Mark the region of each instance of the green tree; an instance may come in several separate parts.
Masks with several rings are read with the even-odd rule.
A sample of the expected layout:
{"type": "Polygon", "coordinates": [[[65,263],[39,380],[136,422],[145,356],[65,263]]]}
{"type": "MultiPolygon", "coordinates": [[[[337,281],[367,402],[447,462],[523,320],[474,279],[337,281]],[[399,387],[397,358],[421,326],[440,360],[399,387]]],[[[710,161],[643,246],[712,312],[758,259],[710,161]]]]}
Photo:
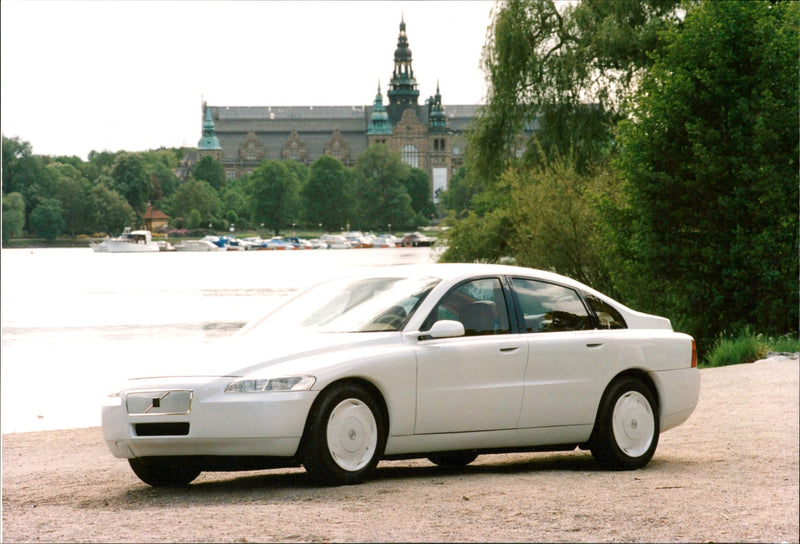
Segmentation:
{"type": "Polygon", "coordinates": [[[97,232],[103,232],[111,234],[117,234],[133,224],[135,213],[123,196],[108,187],[114,182],[109,178],[101,176],[91,190],[90,211],[93,230],[97,232]]]}
{"type": "Polygon", "coordinates": [[[282,161],[268,160],[261,163],[253,172],[248,181],[249,205],[252,219],[257,223],[263,223],[271,228],[276,236],[280,234],[281,229],[298,216],[299,208],[299,200],[298,196],[299,184],[296,176],[282,161]]]}
{"type": "Polygon", "coordinates": [[[225,171],[223,166],[220,161],[211,156],[207,155],[201,158],[195,165],[192,170],[192,175],[195,179],[208,182],[216,191],[220,191],[225,183],[225,171]]]}
{"type": "Polygon", "coordinates": [[[22,194],[26,205],[25,215],[29,219],[32,210],[43,200],[54,197],[58,178],[57,172],[47,168],[42,158],[32,154],[32,149],[29,143],[21,141],[17,138],[10,139],[3,136],[2,163],[2,193],[18,192],[22,194]]]}
{"type": "Polygon", "coordinates": [[[121,153],[115,160],[111,170],[111,177],[114,181],[114,189],[126,199],[134,211],[140,215],[144,214],[148,203],[152,187],[151,180],[145,169],[143,159],[138,154],[130,153],[121,153]]]}
{"type": "Polygon", "coordinates": [[[337,229],[354,219],[353,186],[351,174],[338,159],[328,155],[323,155],[312,164],[309,179],[302,189],[301,194],[306,223],[314,226],[321,224],[325,230],[330,231],[337,229]]]}
{"type": "Polygon", "coordinates": [[[390,152],[385,145],[371,145],[357,158],[354,170],[356,179],[359,220],[364,228],[384,229],[390,224],[395,228],[413,228],[416,215],[411,206],[411,198],[400,180],[404,178],[408,167],[401,162],[399,154],[390,152]]]}
{"type": "Polygon", "coordinates": [[[25,206],[24,199],[21,193],[13,192],[3,196],[2,203],[2,240],[5,245],[11,238],[16,238],[22,236],[25,222],[25,206]]]}
{"type": "Polygon", "coordinates": [[[765,333],[797,332],[798,309],[798,103],[799,41],[797,4],[789,2],[706,2],[689,6],[684,26],[669,33],[670,45],[644,77],[628,122],[622,123],[619,138],[622,150],[620,166],[625,176],[627,202],[608,215],[633,297],[644,308],[680,317],[680,324],[707,346],[720,331],[741,329],[747,325],[765,333]]]}
{"type": "Polygon", "coordinates": [[[88,180],[84,178],[77,169],[69,165],[62,165],[56,188],[56,196],[60,203],[66,231],[74,237],[77,233],[85,233],[92,231],[90,207],[90,185],[88,180]]]}
{"type": "Polygon", "coordinates": [[[439,195],[440,202],[443,209],[448,212],[452,212],[455,219],[467,214],[473,196],[484,191],[485,187],[477,178],[473,173],[474,169],[468,164],[458,169],[450,180],[446,191],[442,191],[439,195]]]}
{"type": "Polygon", "coordinates": [[[405,176],[401,180],[408,193],[411,198],[411,207],[418,215],[428,219],[435,214],[436,210],[433,204],[432,195],[432,187],[430,178],[426,172],[418,168],[408,168],[405,176]]]}
{"type": "Polygon", "coordinates": [[[541,168],[508,169],[504,174],[500,184],[508,185],[509,194],[513,195],[515,201],[509,209],[509,219],[513,227],[508,232],[508,246],[518,265],[553,271],[573,278],[607,292],[612,288],[603,257],[604,244],[598,235],[600,219],[596,208],[593,204],[594,183],[600,176],[581,176],[569,161],[558,159],[541,168]]]}
{"type": "Polygon", "coordinates": [[[245,178],[241,178],[227,182],[223,188],[220,195],[228,222],[236,224],[237,228],[246,228],[249,222],[247,220],[250,212],[246,187],[247,183],[245,178]],[[235,219],[230,218],[232,213],[235,219]]]}
{"type": "Polygon", "coordinates": [[[187,183],[181,185],[169,201],[167,209],[171,212],[170,215],[174,217],[189,217],[191,210],[198,210],[202,224],[217,221],[222,210],[222,202],[217,193],[208,182],[194,179],[190,179],[187,183]]]}
{"type": "MultiPolygon", "coordinates": [[[[613,135],[615,125],[624,115],[623,107],[642,75],[652,64],[651,55],[665,46],[660,34],[664,29],[680,25],[679,0],[621,0],[613,2],[602,0],[585,0],[576,4],[558,4],[550,0],[509,0],[496,9],[484,49],[482,62],[488,85],[487,105],[479,111],[469,136],[468,163],[470,167],[463,178],[455,180],[443,202],[452,212],[445,221],[454,228],[447,234],[449,248],[444,257],[448,260],[495,260],[508,255],[526,260],[526,256],[513,254],[523,246],[509,246],[509,240],[525,231],[531,232],[537,217],[509,214],[517,200],[509,191],[523,189],[534,177],[525,176],[513,187],[503,181],[505,175],[514,176],[516,171],[546,171],[561,157],[568,157],[576,175],[585,176],[604,171],[615,150],[613,135]]],[[[542,213],[550,215],[558,209],[559,202],[544,200],[542,213]]],[[[572,205],[581,206],[584,195],[571,193],[572,205]]]]}
{"type": "Polygon", "coordinates": [[[41,199],[41,202],[32,210],[30,218],[30,225],[32,233],[37,236],[49,241],[55,240],[63,231],[65,226],[59,201],[54,198],[41,199]]]}

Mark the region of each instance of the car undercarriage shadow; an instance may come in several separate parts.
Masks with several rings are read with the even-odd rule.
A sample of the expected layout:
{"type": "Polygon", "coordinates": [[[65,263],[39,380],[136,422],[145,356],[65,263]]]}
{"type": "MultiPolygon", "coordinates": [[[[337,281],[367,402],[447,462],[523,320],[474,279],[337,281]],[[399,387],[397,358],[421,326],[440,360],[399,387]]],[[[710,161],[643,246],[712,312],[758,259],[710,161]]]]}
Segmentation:
{"type": "Polygon", "coordinates": [[[267,471],[206,473],[193,483],[185,487],[169,488],[154,488],[139,482],[115,496],[109,496],[102,501],[83,505],[89,507],[107,507],[112,505],[145,503],[150,504],[157,498],[159,506],[174,507],[210,504],[221,499],[239,501],[244,503],[268,500],[272,502],[322,499],[340,496],[344,493],[370,493],[387,484],[406,481],[413,485],[421,481],[435,479],[439,483],[446,483],[451,479],[477,478],[488,475],[513,475],[561,472],[585,473],[604,471],[587,452],[570,452],[493,455],[480,456],[473,464],[457,468],[446,468],[434,465],[425,460],[391,461],[382,461],[372,475],[359,485],[331,487],[314,483],[302,467],[286,469],[272,469],[267,471]]]}

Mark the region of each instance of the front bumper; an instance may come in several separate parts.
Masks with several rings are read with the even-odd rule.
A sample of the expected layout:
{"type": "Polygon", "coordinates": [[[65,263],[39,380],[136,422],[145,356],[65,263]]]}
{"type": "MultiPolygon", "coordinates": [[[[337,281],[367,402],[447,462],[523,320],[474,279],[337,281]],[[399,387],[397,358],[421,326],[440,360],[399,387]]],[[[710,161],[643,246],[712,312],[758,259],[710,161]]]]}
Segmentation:
{"type": "Polygon", "coordinates": [[[225,456],[265,456],[292,457],[298,449],[309,411],[317,393],[313,391],[245,393],[223,393],[231,378],[204,378],[166,382],[149,380],[136,382],[135,387],[122,391],[119,397],[109,398],[109,402],[102,408],[102,422],[103,438],[114,456],[124,458],[152,456],[202,455],[225,456]],[[128,395],[134,398],[151,395],[154,400],[171,391],[191,391],[191,402],[176,409],[159,410],[159,406],[143,411],[140,401],[128,403],[128,395]]]}

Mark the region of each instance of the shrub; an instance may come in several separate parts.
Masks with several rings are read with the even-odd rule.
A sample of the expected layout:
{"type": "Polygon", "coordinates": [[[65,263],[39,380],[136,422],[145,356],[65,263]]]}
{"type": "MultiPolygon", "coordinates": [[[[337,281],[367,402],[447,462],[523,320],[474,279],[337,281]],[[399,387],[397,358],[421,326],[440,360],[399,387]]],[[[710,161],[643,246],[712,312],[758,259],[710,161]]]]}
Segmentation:
{"type": "Polygon", "coordinates": [[[769,345],[763,335],[752,333],[748,326],[734,335],[720,334],[706,357],[704,364],[709,367],[714,367],[754,362],[765,357],[769,351],[769,345]]]}

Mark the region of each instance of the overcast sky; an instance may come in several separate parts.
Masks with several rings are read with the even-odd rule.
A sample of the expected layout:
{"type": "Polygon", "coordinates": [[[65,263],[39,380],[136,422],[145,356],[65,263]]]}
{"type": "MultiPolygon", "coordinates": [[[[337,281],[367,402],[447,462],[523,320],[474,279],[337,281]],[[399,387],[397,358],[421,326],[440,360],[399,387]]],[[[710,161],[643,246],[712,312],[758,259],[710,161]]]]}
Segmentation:
{"type": "Polygon", "coordinates": [[[444,104],[477,104],[483,102],[486,87],[479,63],[494,2],[482,1],[347,1],[86,1],[2,0],[0,24],[1,116],[2,134],[29,142],[37,155],[76,155],[85,160],[90,151],[144,150],[162,147],[196,146],[201,134],[201,102],[204,98],[211,106],[371,105],[380,80],[385,102],[402,15],[405,19],[415,74],[420,89],[420,103],[433,94],[439,81],[444,104]]]}

